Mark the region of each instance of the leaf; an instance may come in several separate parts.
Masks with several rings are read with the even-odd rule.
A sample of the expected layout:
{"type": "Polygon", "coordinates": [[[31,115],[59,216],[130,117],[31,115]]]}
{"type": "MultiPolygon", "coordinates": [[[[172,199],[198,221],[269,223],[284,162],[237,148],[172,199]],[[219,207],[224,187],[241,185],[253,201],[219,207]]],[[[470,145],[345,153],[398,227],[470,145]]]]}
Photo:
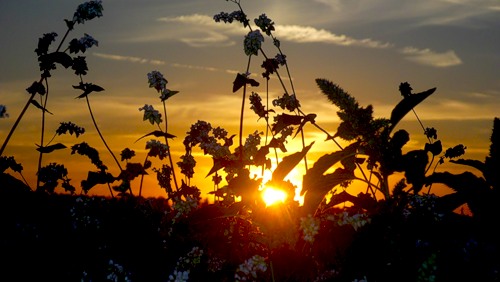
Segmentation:
{"type": "Polygon", "coordinates": [[[437,140],[437,141],[431,144],[430,143],[426,143],[424,148],[426,152],[427,151],[430,152],[435,156],[439,155],[442,151],[442,145],[440,140],[437,140]]]}
{"type": "Polygon", "coordinates": [[[55,52],[45,55],[46,59],[50,61],[50,62],[62,64],[61,65],[66,68],[72,66],[73,62],[72,57],[67,54],[63,52],[55,52]]]}
{"type": "Polygon", "coordinates": [[[56,144],[44,147],[42,146],[36,145],[40,148],[35,149],[38,151],[42,153],[50,153],[56,150],[67,148],[64,144],[60,143],[58,143],[56,144]]]}
{"type": "Polygon", "coordinates": [[[153,136],[158,137],[163,137],[172,139],[177,136],[161,131],[162,130],[158,130],[151,132],[141,137],[134,142],[134,143],[145,137],[153,135],[153,136]]]}
{"type": "Polygon", "coordinates": [[[356,146],[348,146],[352,149],[346,150],[338,151],[328,154],[322,156],[314,163],[313,167],[309,169],[304,176],[303,181],[303,188],[300,195],[302,195],[307,191],[327,191],[333,188],[332,183],[328,183],[329,180],[324,177],[324,173],[328,170],[334,165],[340,162],[344,159],[348,157],[353,156],[355,152],[356,146]]]}
{"type": "Polygon", "coordinates": [[[484,175],[484,173],[486,169],[486,165],[485,163],[478,160],[466,159],[460,159],[456,160],[450,160],[451,163],[453,163],[465,165],[475,168],[482,172],[484,175]]]}
{"type": "Polygon", "coordinates": [[[275,170],[273,171],[272,178],[273,181],[283,181],[284,179],[290,172],[304,157],[310,149],[314,143],[313,141],[311,144],[303,148],[302,151],[294,153],[294,154],[284,157],[282,161],[278,164],[275,170]]]}
{"type": "Polygon", "coordinates": [[[42,110],[43,111],[53,115],[53,113],[52,113],[42,106],[35,100],[31,100],[30,103],[32,104],[36,107],[42,110]]]}
{"type": "Polygon", "coordinates": [[[246,84],[250,84],[252,86],[256,86],[254,87],[261,85],[256,80],[247,78],[247,77],[239,73],[238,73],[233,83],[233,93],[237,91],[246,84]]]}
{"type": "Polygon", "coordinates": [[[408,112],[429,96],[435,92],[436,88],[432,88],[423,92],[411,95],[406,97],[396,105],[391,114],[391,118],[390,119],[391,123],[391,127],[389,131],[390,132],[408,112]]]}
{"type": "Polygon", "coordinates": [[[109,173],[102,171],[97,172],[89,171],[88,174],[87,179],[81,181],[81,186],[83,190],[87,193],[93,187],[98,184],[104,184],[111,183],[115,181],[115,178],[109,173]]]}
{"type": "Polygon", "coordinates": [[[300,124],[293,138],[295,138],[298,133],[300,132],[303,127],[308,121],[314,124],[316,116],[318,116],[315,114],[308,114],[308,115],[304,117],[304,118],[300,124]]]}
{"type": "MultiPolygon", "coordinates": [[[[352,180],[356,178],[353,172],[342,168],[338,168],[332,173],[320,176],[313,180],[309,178],[309,182],[315,182],[310,188],[315,187],[312,189],[308,189],[308,190],[304,197],[304,207],[308,212],[312,213],[319,205],[328,191],[329,191],[336,186],[346,181],[352,180]]],[[[304,175],[304,182],[306,178],[304,175]]]]}
{"type": "Polygon", "coordinates": [[[275,122],[272,126],[272,131],[276,134],[278,133],[283,129],[291,125],[300,125],[305,117],[296,115],[281,114],[275,117],[275,122]]]}
{"type": "Polygon", "coordinates": [[[105,89],[97,85],[90,83],[85,83],[79,82],[81,83],[77,86],[73,86],[74,89],[80,89],[84,91],[81,95],[80,95],[75,98],[81,98],[85,97],[89,94],[93,92],[100,92],[104,90],[105,89]]]}

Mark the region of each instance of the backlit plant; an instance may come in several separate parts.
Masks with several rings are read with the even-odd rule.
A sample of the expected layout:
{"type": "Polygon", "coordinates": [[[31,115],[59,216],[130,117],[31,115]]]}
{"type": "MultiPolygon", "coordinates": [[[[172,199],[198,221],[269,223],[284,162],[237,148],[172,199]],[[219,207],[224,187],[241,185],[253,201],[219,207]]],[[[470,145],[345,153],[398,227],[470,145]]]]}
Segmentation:
{"type": "MultiPolygon", "coordinates": [[[[98,200],[82,195],[65,202],[62,218],[70,222],[70,234],[85,244],[91,239],[100,243],[95,248],[98,257],[105,253],[105,265],[95,266],[85,259],[77,267],[81,281],[105,279],[115,282],[140,277],[131,261],[139,264],[143,257],[126,256],[127,251],[110,248],[114,240],[121,243],[127,232],[115,233],[110,241],[100,241],[108,225],[123,228],[115,222],[137,223],[137,219],[148,219],[140,227],[153,234],[152,242],[125,240],[124,249],[132,242],[139,244],[138,251],[150,242],[160,250],[164,270],[158,271],[162,281],[212,280],[223,281],[391,281],[399,280],[428,281],[452,277],[456,279],[479,275],[486,280],[498,277],[500,262],[473,266],[471,273],[461,266],[498,254],[498,234],[493,223],[498,217],[499,182],[496,172],[500,166],[498,117],[494,119],[490,151],[484,162],[460,158],[467,148],[461,144],[443,151],[436,129],[424,126],[414,108],[435,92],[436,87],[415,94],[407,81],[398,85],[402,100],[395,106],[389,118],[374,118],[372,105],[362,107],[352,95],[328,79],[318,78],[315,82],[328,101],[338,108],[339,126],[333,135],[316,123],[316,113],[303,113],[279,39],[274,36],[275,23],[264,13],[250,22],[239,0],[227,0],[239,7],[235,12],[215,14],[213,20],[222,24],[241,24],[249,30],[243,39],[243,52],[248,58],[246,67],[234,78],[232,91],[242,95],[238,134],[232,134],[222,127],[200,119],[190,126],[182,142],[186,151],[175,164],[168,144],[175,136],[169,133],[166,102],[180,91],[167,89],[168,81],[160,71],[154,70],[147,74],[147,84],[159,94],[162,112],[147,104],[138,108],[143,120],[153,126],[154,130],[138,138],[136,142],[152,137],[144,145],[147,152],[142,163],[131,162],[137,152],[128,148],[123,149],[118,160],[102,135],[92,112],[88,95],[105,89],[82,79],[88,69],[83,53],[98,43],[89,35],[71,40],[64,52],[60,49],[73,26],[103,15],[102,1],[90,1],[78,6],[72,20],[65,20],[68,30],[55,51],[48,52],[56,37],[55,33],[44,34],[36,48],[42,77],[27,89],[30,97],[0,149],[0,171],[4,177],[8,168],[22,176],[22,166],[12,157],[3,156],[3,152],[28,107],[32,105],[41,110],[42,130],[40,141],[36,191],[56,196],[59,185],[71,195],[76,191],[63,164],[51,163],[42,167],[42,155],[66,148],[62,143],[52,144],[58,135],[69,134],[79,138],[86,130],[72,122],[62,122],[50,140],[45,142],[45,115],[53,113],[47,109],[50,72],[59,65],[74,70],[80,81],[74,88],[83,92],[76,98],[85,98],[95,129],[121,171],[116,177],[100,159],[98,151],[85,142],[71,146],[71,153],[86,156],[95,167],[81,183],[83,195],[100,183],[108,186],[112,199],[98,200]],[[196,165],[193,150],[199,150],[212,158],[213,165],[204,176],[212,178],[214,203],[202,202],[201,192],[193,182],[196,165]],[[418,150],[404,150],[411,136],[405,129],[393,130],[410,111],[415,115],[428,142],[418,150]],[[315,143],[305,144],[304,131],[313,129],[324,133],[326,142],[332,142],[336,149],[312,161],[308,156],[315,143]],[[166,198],[146,199],[142,198],[143,182],[149,171],[153,171],[159,186],[165,190],[166,198]],[[482,176],[467,171],[456,175],[436,169],[446,160],[478,169],[482,176]],[[283,191],[288,195],[280,204],[266,204],[261,197],[267,186],[283,191]],[[245,135],[243,121],[248,107],[265,127],[245,135]],[[302,161],[306,170],[301,183],[293,183],[286,178],[302,161]],[[440,197],[430,192],[434,183],[444,183],[454,192],[440,197]],[[270,98],[271,79],[277,79],[283,95],[270,98]],[[294,138],[300,138],[301,149],[290,154],[287,148],[294,138]],[[473,215],[466,217],[453,212],[466,204],[473,215]],[[365,192],[354,195],[351,189],[359,182],[366,186],[365,192]],[[265,84],[265,96],[249,90],[261,84],[262,79],[265,84]],[[140,177],[138,196],[132,194],[131,182],[140,177]],[[259,57],[260,76],[251,73],[252,66],[259,57]],[[265,50],[269,39],[276,53],[273,57],[265,50]],[[304,199],[302,206],[294,198],[297,187],[304,199]],[[400,176],[396,184],[389,181],[389,176],[400,176]],[[450,270],[449,259],[459,266],[450,270]],[[153,166],[152,158],[157,158],[160,166],[153,166]],[[264,179],[265,172],[270,172],[272,178],[264,179]],[[120,255],[116,260],[113,251],[120,255]]],[[[39,226],[16,222],[16,226],[24,236],[38,238],[39,226]]],[[[0,118],[8,117],[6,105],[0,105],[0,118]]]]}

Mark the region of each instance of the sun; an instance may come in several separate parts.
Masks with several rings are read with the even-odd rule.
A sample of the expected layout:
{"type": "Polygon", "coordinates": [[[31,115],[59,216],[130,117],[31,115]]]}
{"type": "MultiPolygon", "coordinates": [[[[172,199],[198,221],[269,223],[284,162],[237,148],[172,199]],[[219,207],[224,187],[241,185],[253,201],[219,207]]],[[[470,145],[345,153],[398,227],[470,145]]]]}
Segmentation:
{"type": "Polygon", "coordinates": [[[285,191],[271,187],[266,187],[262,192],[262,197],[267,207],[277,203],[284,203],[287,197],[287,193],[285,191]]]}

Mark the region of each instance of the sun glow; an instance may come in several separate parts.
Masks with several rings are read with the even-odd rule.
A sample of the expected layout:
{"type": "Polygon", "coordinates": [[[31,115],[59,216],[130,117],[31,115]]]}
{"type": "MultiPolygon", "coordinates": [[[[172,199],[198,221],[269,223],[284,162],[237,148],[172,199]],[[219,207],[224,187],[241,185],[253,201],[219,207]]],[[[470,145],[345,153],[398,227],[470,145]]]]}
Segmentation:
{"type": "Polygon", "coordinates": [[[262,197],[266,205],[266,206],[270,206],[274,204],[280,203],[284,203],[287,197],[287,193],[285,191],[271,187],[266,187],[262,192],[262,197]]]}

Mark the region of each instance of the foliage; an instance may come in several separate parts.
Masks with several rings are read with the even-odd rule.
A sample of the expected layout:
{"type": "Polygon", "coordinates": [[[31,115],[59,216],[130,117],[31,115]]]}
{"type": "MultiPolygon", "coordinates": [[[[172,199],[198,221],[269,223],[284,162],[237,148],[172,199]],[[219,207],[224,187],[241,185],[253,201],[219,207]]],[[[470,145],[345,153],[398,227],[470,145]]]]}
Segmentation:
{"type": "MultiPolygon", "coordinates": [[[[500,165],[500,119],[494,118],[489,154],[484,161],[459,159],[467,149],[462,143],[444,151],[436,129],[424,126],[414,108],[435,92],[435,87],[415,94],[407,81],[398,85],[402,100],[395,106],[389,118],[374,118],[372,105],[363,106],[348,92],[328,79],[318,78],[316,84],[324,95],[336,108],[340,122],[335,133],[330,134],[316,122],[316,113],[303,113],[280,42],[274,35],[275,23],[263,13],[251,23],[238,0],[228,0],[239,8],[231,13],[222,12],[214,16],[214,21],[223,24],[241,24],[249,30],[243,41],[243,50],[248,59],[247,68],[235,76],[232,92],[242,94],[239,134],[231,134],[225,129],[202,119],[191,125],[183,140],[185,152],[175,166],[168,143],[176,137],[168,132],[167,101],[181,92],[167,88],[168,81],[160,71],[154,70],[147,74],[148,86],[159,94],[161,110],[147,104],[140,108],[142,119],[155,128],[137,139],[150,138],[145,144],[146,153],[142,162],[133,162],[137,152],[128,148],[122,149],[119,162],[101,134],[90,104],[89,95],[105,90],[101,86],[82,80],[89,70],[84,57],[78,56],[99,43],[89,35],[70,40],[66,49],[60,48],[76,25],[102,16],[102,1],[89,1],[78,6],[72,20],[65,20],[67,31],[55,51],[49,53],[50,45],[56,41],[57,33],[46,33],[40,38],[36,49],[41,75],[26,91],[31,95],[0,149],[1,213],[1,224],[7,230],[0,235],[5,258],[12,257],[3,270],[23,279],[46,277],[85,281],[180,281],[193,280],[235,281],[413,281],[470,280],[493,281],[500,279],[499,233],[494,223],[499,215],[496,203],[500,198],[497,172],[500,165]],[[96,130],[120,170],[118,175],[112,175],[100,158],[100,152],[84,141],[70,146],[71,153],[87,157],[95,167],[80,184],[81,194],[77,196],[64,165],[51,162],[43,167],[42,157],[55,151],[67,149],[66,144],[52,142],[57,136],[68,133],[79,139],[87,130],[71,122],[62,122],[50,141],[46,142],[43,126],[40,140],[36,189],[31,189],[22,174],[23,167],[11,156],[2,156],[3,152],[27,108],[32,105],[41,110],[42,125],[48,113],[49,78],[58,65],[73,70],[80,80],[73,88],[82,92],[76,98],[85,99],[96,130]],[[200,190],[192,184],[196,166],[195,149],[211,157],[214,163],[206,175],[212,178],[214,203],[203,202],[200,190]],[[410,111],[415,114],[428,141],[421,149],[407,151],[405,146],[410,140],[410,133],[403,129],[392,132],[410,111]],[[304,130],[319,129],[337,149],[318,157],[309,168],[308,155],[315,142],[305,145],[304,130]],[[146,199],[142,197],[143,180],[148,174],[152,170],[160,187],[165,190],[166,198],[146,199]],[[284,191],[290,196],[281,204],[266,206],[261,197],[262,190],[272,186],[284,191]],[[304,202],[301,206],[294,198],[297,186],[286,178],[302,161],[307,169],[299,189],[304,202]],[[243,136],[246,103],[266,129],[243,136]],[[265,96],[248,89],[260,85],[259,78],[250,73],[252,62],[259,55],[263,56],[261,77],[267,83],[265,96]],[[458,174],[436,170],[445,160],[473,168],[481,173],[468,171],[458,174]],[[283,96],[270,99],[268,82],[276,78],[282,87],[283,96]],[[109,186],[110,197],[91,197],[86,194],[99,184],[109,186]],[[431,193],[432,185],[438,183],[447,185],[453,192],[440,197],[431,193]],[[22,272],[25,252],[32,254],[35,272],[22,272]],[[290,153],[286,146],[295,138],[301,138],[302,149],[290,153]],[[353,195],[351,188],[358,183],[366,184],[366,192],[353,195]],[[140,177],[140,194],[134,195],[129,184],[140,177]],[[266,38],[278,52],[274,57],[266,55],[266,38]],[[43,255],[48,251],[53,252],[58,270],[43,255]],[[471,215],[456,213],[457,208],[470,207],[471,215]],[[24,181],[19,181],[8,173],[8,169],[20,174],[24,181]],[[388,181],[391,176],[401,177],[395,185],[388,181]],[[154,167],[151,158],[157,158],[161,166],[154,167]],[[267,171],[272,172],[269,181],[262,176],[267,171]],[[65,193],[55,192],[60,185],[65,193]]],[[[5,106],[0,104],[0,118],[8,117],[5,106]]]]}

